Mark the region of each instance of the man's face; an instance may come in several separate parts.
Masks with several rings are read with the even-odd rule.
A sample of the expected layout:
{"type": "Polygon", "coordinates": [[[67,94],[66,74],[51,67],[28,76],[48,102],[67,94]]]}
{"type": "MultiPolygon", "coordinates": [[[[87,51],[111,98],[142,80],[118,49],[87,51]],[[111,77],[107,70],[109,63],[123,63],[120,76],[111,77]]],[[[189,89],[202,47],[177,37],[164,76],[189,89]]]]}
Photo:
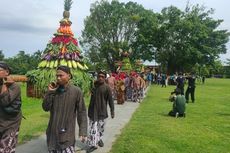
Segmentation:
{"type": "Polygon", "coordinates": [[[3,79],[1,78],[5,78],[9,75],[9,71],[6,70],[2,68],[0,68],[0,78],[3,79]]]}
{"type": "Polygon", "coordinates": [[[105,75],[103,74],[98,74],[97,79],[100,83],[103,83],[105,80],[105,75]]]}
{"type": "Polygon", "coordinates": [[[60,85],[66,85],[69,81],[71,77],[70,74],[67,73],[63,71],[59,70],[58,69],[56,75],[57,83],[60,85]]]}

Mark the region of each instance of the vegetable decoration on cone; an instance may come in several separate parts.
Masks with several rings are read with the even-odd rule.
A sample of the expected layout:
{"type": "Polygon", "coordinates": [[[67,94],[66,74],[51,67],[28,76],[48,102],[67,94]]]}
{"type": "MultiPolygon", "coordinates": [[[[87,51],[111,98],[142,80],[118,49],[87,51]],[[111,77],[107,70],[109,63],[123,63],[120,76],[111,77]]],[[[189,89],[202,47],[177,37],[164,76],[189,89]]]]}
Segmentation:
{"type": "Polygon", "coordinates": [[[43,93],[46,89],[49,82],[56,79],[55,73],[56,75],[56,69],[59,65],[70,66],[73,77],[72,82],[73,80],[74,84],[82,88],[83,91],[85,92],[89,89],[90,79],[89,75],[85,72],[88,68],[84,61],[82,54],[81,56],[81,51],[78,45],[78,42],[73,33],[71,29],[71,25],[72,23],[69,19],[70,13],[69,11],[73,2],[70,0],[64,0],[64,7],[63,18],[60,22],[60,26],[52,39],[47,45],[47,46],[43,53],[41,62],[38,65],[38,70],[33,70],[27,73],[27,77],[29,78],[29,81],[33,82],[38,89],[43,93]]]}
{"type": "Polygon", "coordinates": [[[129,58],[131,52],[132,52],[131,48],[129,51],[124,51],[121,49],[119,49],[120,53],[122,56],[122,60],[121,71],[123,72],[127,72],[128,73],[132,70],[132,66],[129,58]]]}
{"type": "Polygon", "coordinates": [[[134,65],[134,69],[138,72],[141,73],[139,72],[144,72],[144,68],[143,61],[141,60],[136,60],[134,65]]]}

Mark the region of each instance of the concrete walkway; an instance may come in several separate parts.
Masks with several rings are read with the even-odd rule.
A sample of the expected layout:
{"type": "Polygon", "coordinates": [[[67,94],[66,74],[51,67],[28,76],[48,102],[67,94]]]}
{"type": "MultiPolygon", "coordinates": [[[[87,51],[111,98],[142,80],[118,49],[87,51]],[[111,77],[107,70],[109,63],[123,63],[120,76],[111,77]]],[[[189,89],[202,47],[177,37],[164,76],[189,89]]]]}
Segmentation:
{"type": "MultiPolygon", "coordinates": [[[[99,148],[92,153],[108,153],[110,150],[112,146],[113,142],[115,142],[117,136],[120,135],[121,131],[121,130],[128,122],[132,116],[136,109],[139,105],[139,103],[127,102],[126,101],[123,105],[119,105],[115,104],[115,118],[113,119],[112,120],[109,114],[109,118],[106,120],[105,133],[103,140],[104,142],[104,147],[100,148],[99,148]]],[[[37,139],[31,141],[25,144],[21,145],[16,148],[16,153],[47,153],[46,138],[46,137],[47,136],[43,135],[37,139]]],[[[78,153],[85,153],[85,151],[78,151],[81,150],[77,147],[76,147],[78,153]]],[[[78,129],[75,131],[77,132],[76,135],[78,135],[78,129]]],[[[77,141],[77,145],[78,147],[79,146],[78,142],[80,141],[77,141]]],[[[110,110],[109,113],[110,115],[110,110]]]]}

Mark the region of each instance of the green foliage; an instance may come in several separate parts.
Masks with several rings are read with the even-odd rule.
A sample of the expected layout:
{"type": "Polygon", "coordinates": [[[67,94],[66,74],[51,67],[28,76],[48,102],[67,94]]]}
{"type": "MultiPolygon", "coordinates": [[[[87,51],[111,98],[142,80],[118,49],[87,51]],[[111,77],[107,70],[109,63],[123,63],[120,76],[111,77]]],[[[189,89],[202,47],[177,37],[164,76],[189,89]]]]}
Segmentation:
{"type": "Polygon", "coordinates": [[[26,54],[25,51],[19,51],[19,52],[16,56],[5,59],[5,60],[9,65],[12,69],[12,73],[15,74],[21,74],[23,75],[27,73],[27,71],[31,70],[37,67],[38,64],[41,57],[41,51],[38,50],[38,51],[31,55],[30,54],[26,54]]]}
{"type": "MultiPolygon", "coordinates": [[[[30,71],[25,75],[29,78],[30,78],[30,82],[34,83],[34,84],[38,90],[39,89],[41,93],[45,93],[48,87],[48,84],[53,81],[56,81],[56,69],[42,68],[44,69],[38,69],[30,71]]],[[[71,81],[73,84],[81,88],[81,89],[84,93],[85,94],[89,92],[91,79],[89,75],[85,72],[80,70],[72,69],[71,68],[71,72],[73,77],[71,81]]]]}
{"type": "Polygon", "coordinates": [[[64,0],[64,9],[65,11],[69,11],[71,8],[71,6],[73,2],[72,0],[64,0]]]}
{"type": "Polygon", "coordinates": [[[2,50],[0,50],[0,61],[3,61],[4,59],[4,55],[2,50]]]}
{"type": "Polygon", "coordinates": [[[42,100],[40,99],[30,98],[26,96],[26,84],[21,84],[22,102],[22,110],[23,116],[27,117],[26,118],[26,120],[22,119],[22,122],[20,127],[19,138],[19,144],[24,143],[30,140],[43,134],[46,129],[48,121],[49,116],[48,113],[47,113],[42,110],[42,100]]]}
{"type": "Polygon", "coordinates": [[[223,66],[220,60],[217,60],[213,62],[211,66],[212,73],[215,74],[223,74],[223,66]]]}
{"type": "Polygon", "coordinates": [[[56,80],[56,70],[54,69],[50,69],[47,68],[43,69],[37,69],[29,71],[28,72],[26,75],[29,79],[30,82],[34,83],[35,87],[42,93],[46,93],[44,92],[48,89],[48,85],[51,84],[49,83],[56,80]]]}
{"type": "Polygon", "coordinates": [[[183,11],[173,6],[167,7],[163,9],[160,14],[155,14],[148,12],[150,19],[144,18],[143,22],[140,22],[140,27],[138,31],[138,35],[137,40],[134,45],[138,47],[141,51],[145,58],[151,60],[155,58],[157,62],[167,69],[169,73],[173,73],[177,71],[190,71],[196,63],[203,65],[212,65],[216,59],[218,59],[220,54],[226,53],[226,45],[230,33],[226,30],[219,30],[218,27],[224,20],[214,19],[210,16],[214,13],[213,9],[207,10],[202,6],[197,5],[191,6],[188,4],[184,12],[183,11]]]}
{"type": "Polygon", "coordinates": [[[152,40],[156,37],[157,37],[158,17],[157,19],[158,14],[155,13],[151,10],[145,10],[141,12],[141,18],[137,25],[137,30],[135,35],[136,37],[135,41],[131,45],[133,49],[133,56],[131,56],[132,61],[136,60],[134,59],[139,59],[153,61],[151,60],[155,59],[155,45],[156,41],[152,40]]]}
{"type": "Polygon", "coordinates": [[[110,153],[186,153],[216,153],[218,152],[225,153],[229,152],[230,148],[229,144],[230,140],[230,132],[229,128],[230,124],[228,119],[230,116],[230,103],[226,100],[230,98],[229,90],[230,82],[228,79],[206,79],[205,85],[198,84],[196,88],[196,94],[195,92],[196,99],[195,103],[190,103],[186,105],[186,118],[175,118],[167,116],[168,112],[172,109],[172,103],[168,101],[168,97],[175,87],[176,86],[170,86],[164,89],[156,86],[151,86],[146,97],[139,107],[126,127],[123,129],[121,134],[113,145],[110,153]]]}
{"type": "Polygon", "coordinates": [[[108,65],[111,70],[115,71],[115,64],[114,66],[115,61],[121,61],[119,54],[119,48],[125,49],[129,49],[131,42],[135,40],[135,32],[137,27],[137,23],[139,22],[141,17],[140,14],[141,11],[146,10],[141,6],[136,3],[132,2],[124,3],[117,1],[113,0],[111,3],[107,1],[103,0],[102,1],[93,3],[90,10],[91,15],[86,18],[85,23],[85,27],[83,31],[83,39],[82,44],[87,50],[87,54],[92,61],[101,63],[102,62],[108,65]],[[97,58],[98,55],[101,58],[97,58]]]}
{"type": "Polygon", "coordinates": [[[121,71],[126,72],[130,72],[132,69],[131,63],[129,57],[124,57],[122,61],[121,71]]]}
{"type": "Polygon", "coordinates": [[[226,63],[229,67],[230,65],[230,59],[227,59],[226,63]]]}
{"type": "Polygon", "coordinates": [[[223,69],[224,73],[224,77],[229,78],[230,78],[230,66],[224,66],[223,69]]]}

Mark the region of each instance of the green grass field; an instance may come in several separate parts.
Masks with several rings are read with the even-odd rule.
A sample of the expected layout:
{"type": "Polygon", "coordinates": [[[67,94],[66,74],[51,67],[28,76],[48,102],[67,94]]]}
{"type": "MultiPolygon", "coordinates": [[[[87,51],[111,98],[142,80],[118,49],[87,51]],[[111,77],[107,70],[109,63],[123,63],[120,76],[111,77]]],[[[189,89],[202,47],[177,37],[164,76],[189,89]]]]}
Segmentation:
{"type": "Polygon", "coordinates": [[[112,148],[111,153],[226,153],[230,152],[230,80],[224,79],[207,79],[206,84],[204,85],[197,85],[195,94],[196,98],[195,103],[189,103],[186,107],[186,118],[175,118],[167,116],[167,114],[172,108],[172,103],[168,101],[169,93],[176,87],[171,86],[164,88],[155,85],[151,86],[147,95],[143,102],[134,114],[128,125],[122,130],[122,134],[117,139],[112,148]]]}
{"type": "MultiPolygon", "coordinates": [[[[229,88],[230,90],[230,80],[220,79],[207,79],[206,85],[197,85],[196,92],[196,99],[195,103],[189,103],[186,110],[187,114],[186,118],[177,118],[168,117],[167,114],[172,108],[172,103],[168,101],[169,93],[176,87],[170,86],[166,88],[162,88],[159,86],[155,86],[150,87],[147,97],[134,114],[128,125],[122,130],[122,134],[118,138],[112,149],[111,153],[181,153],[179,152],[188,153],[225,153],[230,152],[230,103],[229,101],[230,97],[229,88]]],[[[43,111],[41,107],[41,100],[26,97],[25,85],[22,86],[23,107],[22,105],[23,114],[27,119],[22,121],[19,137],[19,143],[23,143],[44,133],[47,126],[49,114],[43,111]]],[[[88,104],[89,97],[87,97],[86,101],[88,104]]]]}
{"type": "Polygon", "coordinates": [[[21,85],[22,95],[22,107],[23,117],[24,115],[26,119],[22,119],[22,121],[19,134],[19,143],[23,143],[27,141],[44,133],[45,133],[46,128],[48,123],[49,114],[43,111],[42,108],[42,100],[33,98],[30,98],[26,97],[26,85],[24,84],[21,85]]]}

